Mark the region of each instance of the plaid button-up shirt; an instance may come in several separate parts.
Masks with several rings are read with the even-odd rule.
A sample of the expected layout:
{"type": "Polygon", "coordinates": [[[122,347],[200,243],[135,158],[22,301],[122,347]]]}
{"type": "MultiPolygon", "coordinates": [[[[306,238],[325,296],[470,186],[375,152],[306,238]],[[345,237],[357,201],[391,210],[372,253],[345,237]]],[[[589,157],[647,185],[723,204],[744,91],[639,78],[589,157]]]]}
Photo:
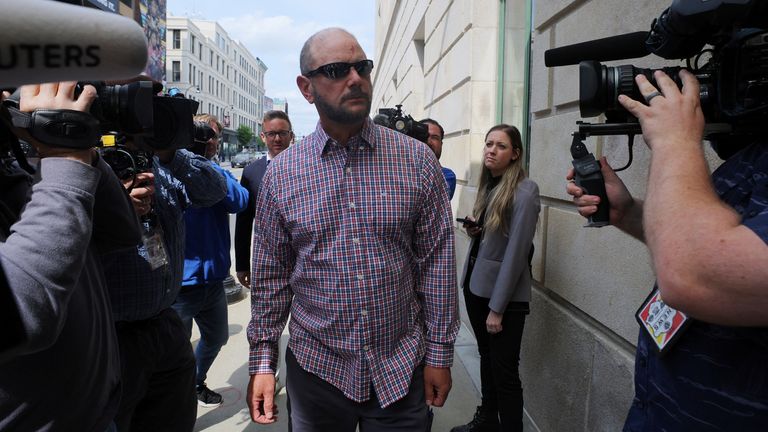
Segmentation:
{"type": "Polygon", "coordinates": [[[453,347],[459,326],[453,228],[446,184],[437,160],[426,145],[367,120],[360,134],[342,146],[329,137],[319,124],[315,132],[276,157],[264,177],[258,199],[253,244],[252,319],[247,330],[251,346],[249,366],[250,374],[274,372],[278,357],[277,343],[290,311],[291,318],[289,347],[302,367],[340,389],[348,398],[360,402],[370,399],[372,385],[383,408],[406,396],[414,368],[421,363],[436,367],[451,367],[453,359],[453,347]]]}

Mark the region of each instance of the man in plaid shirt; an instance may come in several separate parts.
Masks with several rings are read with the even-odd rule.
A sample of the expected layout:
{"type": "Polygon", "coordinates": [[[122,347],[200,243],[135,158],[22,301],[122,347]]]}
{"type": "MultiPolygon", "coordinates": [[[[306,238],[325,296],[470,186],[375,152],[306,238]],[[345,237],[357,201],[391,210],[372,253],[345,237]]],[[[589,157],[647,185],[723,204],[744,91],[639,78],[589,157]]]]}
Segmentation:
{"type": "Polygon", "coordinates": [[[250,343],[248,402],[254,422],[271,424],[277,418],[273,398],[278,341],[290,311],[291,323],[286,362],[290,420],[294,431],[355,431],[358,425],[366,430],[426,430],[428,420],[427,405],[442,406],[450,389],[453,347],[458,330],[456,273],[451,212],[440,164],[427,146],[398,132],[376,125],[369,118],[372,88],[370,74],[373,67],[354,36],[339,28],[324,29],[308,39],[302,50],[297,85],[308,102],[315,104],[320,118],[316,131],[275,158],[264,176],[256,207],[260,216],[255,225],[253,242],[252,319],[247,330],[250,343]]]}

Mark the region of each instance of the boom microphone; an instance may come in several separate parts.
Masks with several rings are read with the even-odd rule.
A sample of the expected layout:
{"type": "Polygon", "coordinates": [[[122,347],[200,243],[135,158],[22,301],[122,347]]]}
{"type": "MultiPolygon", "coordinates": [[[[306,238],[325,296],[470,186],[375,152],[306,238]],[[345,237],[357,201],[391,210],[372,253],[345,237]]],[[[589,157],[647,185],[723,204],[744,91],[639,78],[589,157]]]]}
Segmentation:
{"type": "Polygon", "coordinates": [[[63,81],[88,81],[126,79],[138,76],[144,71],[147,63],[147,45],[143,30],[135,21],[113,13],[47,0],[2,0],[2,12],[0,16],[0,87],[12,87],[27,84],[63,81]]]}
{"type": "Polygon", "coordinates": [[[577,64],[584,60],[607,61],[643,57],[651,53],[646,44],[649,32],[634,32],[580,43],[552,49],[545,51],[545,66],[550,67],[577,64]]]}

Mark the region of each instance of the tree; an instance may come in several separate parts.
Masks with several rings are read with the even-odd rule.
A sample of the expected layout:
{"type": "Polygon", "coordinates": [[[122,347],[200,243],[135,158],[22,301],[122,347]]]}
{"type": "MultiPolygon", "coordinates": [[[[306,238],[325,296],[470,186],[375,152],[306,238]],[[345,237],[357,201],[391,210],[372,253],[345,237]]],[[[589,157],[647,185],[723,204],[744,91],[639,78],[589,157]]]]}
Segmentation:
{"type": "Polygon", "coordinates": [[[248,146],[255,135],[252,129],[246,125],[240,125],[237,130],[237,139],[241,146],[248,146]]]}
{"type": "Polygon", "coordinates": [[[265,150],[266,148],[266,146],[264,142],[258,134],[255,139],[256,143],[256,146],[258,150],[265,150]]]}

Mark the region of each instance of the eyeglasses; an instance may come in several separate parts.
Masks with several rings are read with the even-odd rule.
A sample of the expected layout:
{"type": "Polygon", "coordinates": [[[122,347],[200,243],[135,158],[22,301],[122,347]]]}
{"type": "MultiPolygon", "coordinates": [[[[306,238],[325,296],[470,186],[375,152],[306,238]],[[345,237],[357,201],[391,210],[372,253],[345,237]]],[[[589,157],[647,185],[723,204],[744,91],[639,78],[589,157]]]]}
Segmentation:
{"type": "Polygon", "coordinates": [[[366,77],[369,76],[373,68],[373,60],[364,60],[354,63],[337,62],[324,65],[317,68],[304,74],[305,77],[311,77],[320,73],[330,80],[337,80],[345,78],[349,74],[350,69],[354,67],[358,75],[362,77],[366,77]]]}
{"type": "Polygon", "coordinates": [[[290,131],[283,130],[281,131],[273,131],[263,132],[265,136],[271,139],[275,139],[274,138],[279,135],[282,138],[288,138],[292,132],[290,131]]]}

